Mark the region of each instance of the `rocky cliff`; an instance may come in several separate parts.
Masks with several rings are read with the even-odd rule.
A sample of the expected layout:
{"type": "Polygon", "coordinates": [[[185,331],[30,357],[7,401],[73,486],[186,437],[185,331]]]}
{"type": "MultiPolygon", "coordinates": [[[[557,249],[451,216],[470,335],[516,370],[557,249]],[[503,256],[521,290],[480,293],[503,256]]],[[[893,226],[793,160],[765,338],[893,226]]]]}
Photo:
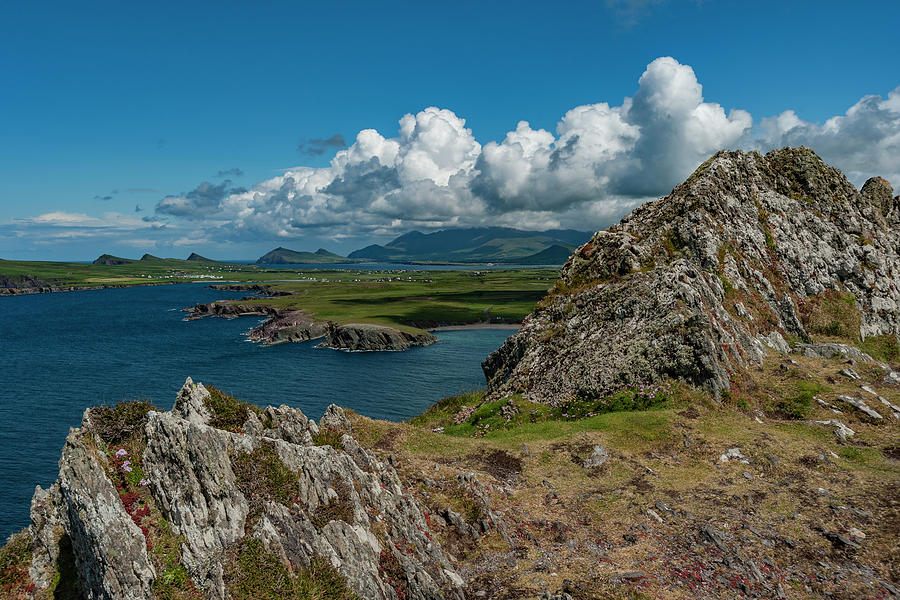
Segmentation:
{"type": "Polygon", "coordinates": [[[422,506],[403,492],[396,471],[359,445],[342,410],[332,405],[318,424],[288,406],[259,410],[187,379],[171,412],[157,412],[145,403],[130,403],[111,408],[86,410],[81,428],[70,431],[60,462],[59,480],[46,490],[37,488],[32,505],[32,524],[27,534],[33,541],[28,597],[43,597],[52,585],[58,595],[60,573],[77,573],[76,586],[87,599],[192,598],[253,598],[253,585],[281,585],[286,597],[393,599],[461,598],[461,582],[440,545],[435,543],[422,506]],[[328,592],[304,597],[287,594],[303,582],[313,587],[329,582],[328,592]]]}
{"type": "Polygon", "coordinates": [[[679,378],[719,395],[729,390],[741,370],[761,363],[768,347],[787,352],[790,344],[830,335],[863,342],[885,336],[895,343],[900,330],[900,202],[885,179],[872,178],[859,190],[807,148],[788,148],[768,153],[719,152],[700,166],[693,175],[664,198],[641,206],[613,227],[596,233],[563,267],[559,281],[515,335],[482,364],[491,391],[499,397],[522,391],[531,400],[556,402],[574,398],[601,398],[623,387],[679,378]]]}
{"type": "Polygon", "coordinates": [[[403,351],[415,346],[425,346],[436,342],[438,338],[427,332],[416,333],[404,331],[392,327],[370,324],[339,324],[329,323],[326,338],[319,347],[339,349],[351,351],[403,351]]]}

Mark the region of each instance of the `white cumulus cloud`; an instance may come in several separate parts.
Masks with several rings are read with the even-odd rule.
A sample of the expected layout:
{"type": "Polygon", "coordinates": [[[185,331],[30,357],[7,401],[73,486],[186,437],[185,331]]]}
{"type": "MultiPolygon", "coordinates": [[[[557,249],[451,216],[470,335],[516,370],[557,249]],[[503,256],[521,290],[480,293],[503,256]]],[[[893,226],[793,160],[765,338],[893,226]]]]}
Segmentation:
{"type": "Polygon", "coordinates": [[[429,107],[402,117],[393,136],[365,128],[347,148],[337,151],[326,167],[297,167],[245,189],[231,187],[231,182],[204,183],[188,193],[164,198],[156,207],[157,213],[205,224],[207,229],[237,239],[301,238],[311,233],[338,238],[386,235],[412,229],[496,224],[535,229],[569,227],[589,230],[605,226],[641,202],[665,194],[714,152],[724,148],[769,149],[786,145],[808,145],[844,171],[859,185],[868,175],[881,174],[900,184],[900,87],[886,97],[866,96],[842,115],[818,124],[804,121],[792,110],[761,120],[756,128],[749,112],[706,100],[694,69],[668,56],[652,61],[640,77],[635,94],[616,103],[600,102],[574,107],[562,116],[553,131],[535,128],[523,120],[501,140],[480,145],[462,117],[445,108],[429,107]]]}
{"type": "Polygon", "coordinates": [[[761,135],[752,141],[752,146],[762,149],[792,145],[806,145],[811,147],[826,161],[840,168],[858,184],[873,175],[881,175],[890,181],[896,188],[900,188],[900,85],[889,93],[886,99],[876,95],[866,95],[847,110],[844,115],[834,116],[820,125],[802,120],[793,110],[788,110],[774,117],[763,119],[761,123],[761,135]]]}

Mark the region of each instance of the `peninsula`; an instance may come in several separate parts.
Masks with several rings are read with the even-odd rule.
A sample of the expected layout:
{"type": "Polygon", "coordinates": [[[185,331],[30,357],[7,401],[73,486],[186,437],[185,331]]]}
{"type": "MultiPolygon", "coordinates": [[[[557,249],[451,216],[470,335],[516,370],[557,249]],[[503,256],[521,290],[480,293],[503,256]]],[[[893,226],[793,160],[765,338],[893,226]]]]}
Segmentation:
{"type": "Polygon", "coordinates": [[[427,330],[450,326],[508,326],[515,328],[551,286],[557,274],[555,269],[528,268],[524,269],[466,271],[316,271],[302,277],[301,281],[277,282],[265,284],[232,284],[213,286],[229,290],[244,290],[261,293],[263,297],[198,304],[187,309],[189,320],[207,317],[231,318],[252,315],[269,317],[266,321],[249,332],[249,339],[269,344],[325,338],[320,346],[348,350],[401,350],[433,343],[437,339],[427,330]]]}

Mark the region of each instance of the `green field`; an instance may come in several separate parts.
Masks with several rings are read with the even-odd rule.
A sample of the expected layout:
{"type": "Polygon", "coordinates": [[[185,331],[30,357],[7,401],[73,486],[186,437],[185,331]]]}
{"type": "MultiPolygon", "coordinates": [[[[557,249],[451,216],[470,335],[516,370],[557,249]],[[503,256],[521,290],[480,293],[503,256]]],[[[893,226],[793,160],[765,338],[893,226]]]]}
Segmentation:
{"type": "Polygon", "coordinates": [[[29,277],[38,280],[42,285],[66,287],[123,286],[167,282],[182,282],[208,279],[215,280],[254,280],[283,277],[284,273],[270,274],[256,266],[226,263],[169,259],[136,260],[120,265],[95,265],[87,263],[30,261],[9,261],[0,259],[0,287],[21,287],[23,281],[29,277]]]}
{"type": "Polygon", "coordinates": [[[302,309],[317,319],[345,323],[371,323],[414,328],[425,328],[442,325],[481,323],[518,323],[533,310],[534,304],[544,296],[557,277],[557,269],[536,268],[481,271],[360,271],[348,270],[312,271],[296,276],[303,280],[274,282],[269,285],[273,290],[290,292],[290,295],[241,302],[242,305],[261,305],[287,309],[302,309]]]}

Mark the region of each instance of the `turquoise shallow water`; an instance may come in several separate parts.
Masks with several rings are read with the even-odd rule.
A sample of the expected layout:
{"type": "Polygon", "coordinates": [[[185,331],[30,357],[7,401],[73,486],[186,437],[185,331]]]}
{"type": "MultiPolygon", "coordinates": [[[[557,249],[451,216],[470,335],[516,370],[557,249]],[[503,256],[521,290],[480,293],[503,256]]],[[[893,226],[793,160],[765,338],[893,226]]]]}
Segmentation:
{"type": "Polygon", "coordinates": [[[221,298],[242,296],[190,284],[24,296],[0,297],[0,541],[28,524],[29,503],[36,484],[46,486],[56,479],[60,451],[70,427],[78,426],[85,407],[132,398],[149,399],[161,409],[169,409],[186,376],[212,384],[244,400],[261,405],[286,403],[317,419],[332,402],[375,418],[400,420],[414,416],[442,397],[483,387],[484,380],[479,363],[511,333],[503,330],[467,330],[438,332],[439,344],[397,353],[349,353],[314,348],[314,342],[263,347],[246,341],[243,333],[261,321],[257,318],[185,320],[180,308],[221,298]]]}

